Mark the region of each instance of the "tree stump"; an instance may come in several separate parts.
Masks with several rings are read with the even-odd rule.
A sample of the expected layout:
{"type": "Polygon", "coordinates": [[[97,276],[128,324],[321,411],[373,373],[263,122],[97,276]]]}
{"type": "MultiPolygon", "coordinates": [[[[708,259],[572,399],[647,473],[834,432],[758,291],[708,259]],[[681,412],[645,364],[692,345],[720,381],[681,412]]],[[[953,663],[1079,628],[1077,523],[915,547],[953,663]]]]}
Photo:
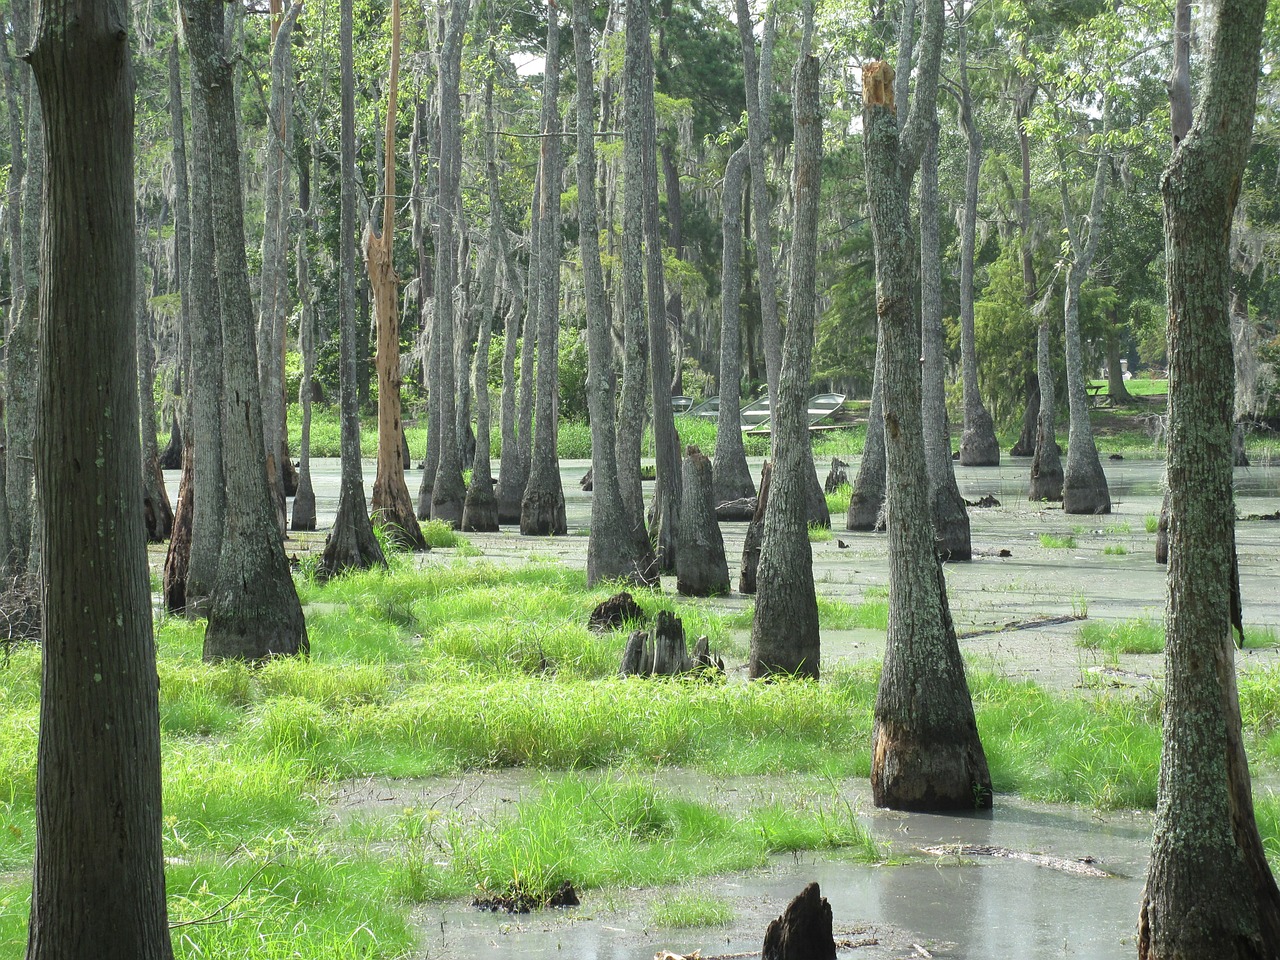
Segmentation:
{"type": "Polygon", "coordinates": [[[821,896],[818,883],[809,883],[787,907],[781,916],[771,922],[766,930],[761,960],[835,960],[836,952],[833,935],[833,914],[828,901],[821,896]]]}
{"type": "Polygon", "coordinates": [[[762,476],[756,508],[749,525],[744,543],[739,584],[739,591],[744,594],[754,594],[756,590],[756,575],[759,563],[764,523],[764,518],[772,470],[771,462],[766,461],[762,469],[762,476]]]}
{"type": "Polygon", "coordinates": [[[589,630],[600,632],[621,628],[628,623],[643,623],[648,619],[630,592],[623,591],[600,603],[590,614],[587,625],[589,630]]]}
{"type": "Polygon", "coordinates": [[[713,483],[712,462],[693,445],[688,448],[682,471],[682,499],[677,535],[676,569],[678,593],[689,596],[715,596],[730,592],[730,581],[723,541],[713,501],[713,483]]]}
{"type": "Polygon", "coordinates": [[[824,483],[824,493],[829,494],[834,493],[840,486],[849,484],[846,468],[848,464],[837,457],[833,457],[830,469],[824,483]]]}
{"type": "Polygon", "coordinates": [[[659,611],[653,630],[637,630],[630,635],[620,663],[620,676],[674,676],[711,670],[723,673],[724,665],[722,660],[710,653],[708,639],[702,636],[696,643],[693,655],[689,655],[681,619],[669,611],[659,611]]]}

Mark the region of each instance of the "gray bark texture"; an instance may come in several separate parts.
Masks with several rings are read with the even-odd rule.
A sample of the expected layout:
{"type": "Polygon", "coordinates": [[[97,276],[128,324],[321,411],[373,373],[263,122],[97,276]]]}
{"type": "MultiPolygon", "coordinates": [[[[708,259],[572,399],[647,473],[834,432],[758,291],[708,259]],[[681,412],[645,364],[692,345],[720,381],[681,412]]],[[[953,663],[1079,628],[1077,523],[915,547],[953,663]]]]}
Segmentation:
{"type": "Polygon", "coordinates": [[[1047,317],[1042,317],[1037,330],[1037,369],[1040,399],[1034,452],[1030,475],[1028,499],[1032,501],[1059,502],[1063,497],[1063,470],[1056,438],[1056,409],[1050,352],[1050,335],[1047,317]]]}
{"type": "Polygon", "coordinates": [[[340,418],[341,472],[338,510],[321,558],[319,576],[329,578],[349,569],[365,569],[386,563],[381,547],[376,538],[366,506],[361,463],[355,286],[356,231],[355,222],[355,147],[353,40],[353,0],[340,0],[339,47],[340,71],[340,211],[339,244],[340,418]]]}
{"type": "Polygon", "coordinates": [[[436,378],[430,387],[439,394],[439,418],[436,425],[439,431],[439,457],[431,493],[431,518],[442,521],[457,529],[461,524],[466,492],[462,476],[461,457],[455,425],[457,417],[456,393],[458,386],[454,361],[457,322],[454,298],[458,280],[455,253],[461,208],[461,182],[462,148],[460,90],[462,43],[469,0],[451,0],[440,60],[439,87],[439,113],[440,145],[435,268],[435,308],[433,314],[433,342],[439,361],[436,378]]]}
{"type": "Polygon", "coordinates": [[[1230,627],[1234,511],[1230,441],[1233,387],[1228,290],[1230,275],[1227,243],[1254,120],[1262,29],[1267,5],[1263,0],[1224,0],[1215,9],[1214,42],[1194,127],[1178,144],[1163,179],[1169,319],[1170,409],[1168,464],[1170,538],[1163,746],[1151,855],[1139,919],[1139,960],[1226,960],[1280,955],[1280,897],[1258,834],[1242,734],[1230,627]]]}
{"type": "Polygon", "coordinates": [[[1111,162],[1104,138],[1109,129],[1109,101],[1104,97],[1103,124],[1104,143],[1099,153],[1086,223],[1082,226],[1072,221],[1065,172],[1061,182],[1064,220],[1072,253],[1067,268],[1064,308],[1064,330],[1067,387],[1070,419],[1068,449],[1062,487],[1064,511],[1069,514],[1106,514],[1112,511],[1106,477],[1098,455],[1090,418],[1090,403],[1087,395],[1079,315],[1081,290],[1092,265],[1103,230],[1104,201],[1111,162]]]}
{"type": "Polygon", "coordinates": [[[778,388],[772,412],[774,460],[770,494],[764,513],[748,669],[750,678],[759,678],[779,674],[818,678],[820,666],[820,642],[817,604],[807,520],[808,487],[816,482],[809,445],[807,401],[816,309],[817,228],[821,194],[822,120],[819,96],[819,61],[809,56],[797,64],[793,92],[795,138],[792,188],[795,199],[790,285],[791,301],[778,388]]]}
{"type": "MultiPolygon", "coordinates": [[[[769,198],[765,162],[765,144],[768,134],[767,121],[761,101],[762,75],[767,76],[772,72],[768,65],[757,60],[751,12],[748,0],[735,0],[735,9],[743,55],[745,94],[748,122],[748,150],[751,190],[752,224],[755,233],[766,371],[770,398],[777,401],[782,352],[782,336],[779,317],[776,270],[773,258],[771,229],[769,217],[769,198]]],[[[764,53],[771,53],[772,44],[765,38],[764,53]]],[[[770,23],[766,16],[766,31],[770,23]]]]}
{"type": "Polygon", "coordinates": [[[809,883],[802,892],[792,900],[781,916],[770,922],[766,930],[762,951],[762,960],[836,960],[836,949],[833,936],[833,911],[827,900],[821,896],[819,884],[809,883]]]}
{"type": "Polygon", "coordinates": [[[614,415],[614,376],[608,314],[599,245],[599,220],[597,206],[594,105],[595,89],[592,74],[589,9],[584,0],[574,0],[573,23],[577,88],[577,171],[579,236],[584,275],[588,357],[588,400],[591,423],[593,491],[587,561],[587,584],[617,580],[644,585],[655,581],[654,557],[647,539],[628,517],[622,498],[618,472],[614,415]]]}
{"type": "Polygon", "coordinates": [[[163,542],[171,536],[174,518],[160,466],[153,389],[155,374],[155,355],[152,339],[152,319],[144,283],[142,259],[135,254],[137,275],[135,289],[137,326],[136,337],[136,368],[138,376],[142,483],[144,524],[148,542],[157,543],[163,542]]]}
{"type": "Polygon", "coordinates": [[[518,523],[525,478],[519,451],[519,427],[517,405],[516,356],[521,333],[522,316],[528,324],[525,308],[524,287],[520,281],[509,251],[504,228],[500,235],[504,266],[503,274],[509,302],[506,318],[503,360],[503,382],[501,398],[501,443],[500,472],[495,493],[498,504],[498,519],[501,524],[518,523]]]}
{"type": "Polygon", "coordinates": [[[912,109],[900,143],[887,64],[873,63],[864,68],[864,130],[867,178],[876,262],[878,316],[884,332],[884,414],[887,460],[890,611],[884,663],[874,714],[871,779],[874,804],[897,809],[935,810],[983,808],[991,805],[991,784],[947,600],[945,582],[933,541],[922,433],[919,326],[912,306],[913,273],[908,200],[913,168],[912,146],[917,121],[936,110],[936,84],[942,32],[942,0],[929,0],[925,6],[920,72],[912,109]]]}
{"type": "Polygon", "coordinates": [[[561,166],[559,133],[561,128],[557,106],[560,66],[558,9],[549,2],[542,114],[541,163],[541,201],[535,227],[539,235],[538,259],[534,273],[538,289],[537,395],[533,443],[528,478],[521,503],[520,533],[531,536],[555,536],[568,532],[557,451],[558,413],[558,356],[560,253],[561,246],[560,225],[561,166]]]}
{"type": "Polygon", "coordinates": [[[643,127],[637,118],[644,89],[639,65],[649,39],[634,32],[628,23],[625,35],[625,55],[622,79],[623,95],[623,201],[619,272],[621,277],[623,325],[623,371],[616,441],[620,492],[627,518],[639,535],[649,539],[645,524],[640,457],[646,413],[647,380],[649,345],[644,286],[643,208],[641,183],[643,176],[642,152],[643,127]]]}
{"type": "Polygon", "coordinates": [[[755,594],[757,589],[757,576],[760,558],[765,512],[768,502],[772,468],[771,461],[765,461],[762,467],[759,494],[755,502],[755,511],[750,521],[745,535],[740,567],[739,592],[743,594],[755,594]]]}
{"type": "Polygon", "coordinates": [[[722,206],[723,214],[722,230],[723,242],[721,285],[722,311],[719,374],[719,423],[714,454],[714,504],[755,497],[756,491],[747,463],[739,424],[741,413],[741,349],[740,304],[742,285],[741,267],[743,239],[742,203],[745,176],[749,165],[746,145],[738,148],[727,163],[724,177],[722,206]]]}
{"type": "Polygon", "coordinates": [[[939,230],[938,161],[938,126],[935,115],[925,118],[927,133],[921,163],[921,177],[919,193],[920,221],[922,375],[922,417],[930,502],[939,557],[944,561],[969,561],[972,555],[969,519],[965,502],[958,489],[954,472],[945,394],[945,350],[942,315],[941,246],[939,230]]]}
{"type": "Polygon", "coordinates": [[[300,302],[299,341],[303,365],[298,398],[302,409],[302,418],[299,457],[298,485],[293,500],[290,527],[296,531],[316,530],[316,503],[310,468],[310,440],[312,417],[312,387],[316,357],[314,291],[311,285],[307,230],[299,233],[296,245],[296,258],[297,288],[300,302]]]}
{"type": "Polygon", "coordinates": [[[853,486],[846,516],[846,530],[869,532],[884,530],[884,510],[886,490],[886,458],[884,428],[884,331],[882,325],[877,324],[877,343],[867,428],[863,451],[853,486]]]}
{"type": "Polygon", "coordinates": [[[730,592],[730,580],[723,540],[716,516],[713,498],[712,462],[695,446],[690,446],[682,470],[682,497],[677,555],[677,592],[690,596],[714,596],[730,592]]]}
{"type": "MultiPolygon", "coordinates": [[[[193,355],[202,360],[193,367],[189,388],[192,392],[193,490],[191,545],[186,585],[186,610],[188,617],[203,617],[216,579],[224,532],[226,504],[222,446],[222,408],[223,360],[222,323],[216,272],[208,267],[216,261],[212,226],[211,143],[205,98],[197,94],[198,82],[193,68],[189,76],[190,87],[191,145],[189,169],[191,214],[191,260],[188,270],[193,355]]],[[[221,18],[216,16],[211,29],[221,34],[221,18]]]]}
{"type": "Polygon", "coordinates": [[[222,325],[224,383],[222,452],[227,494],[225,525],[217,576],[210,596],[204,648],[205,660],[241,659],[256,662],[274,656],[308,652],[306,628],[268,488],[252,307],[244,243],[244,220],[233,78],[215,26],[219,0],[183,0],[196,94],[204,102],[209,134],[211,186],[219,201],[214,210],[213,231],[222,325]]]}
{"type": "Polygon", "coordinates": [[[962,466],[997,466],[1000,461],[1000,451],[991,416],[983,403],[979,387],[974,324],[975,283],[974,278],[977,208],[983,141],[973,114],[967,67],[967,27],[962,15],[958,26],[959,124],[967,144],[964,205],[962,212],[960,258],[960,311],[963,399],[963,428],[959,458],[962,466]]]}
{"type": "Polygon", "coordinates": [[[162,841],[159,709],[149,585],[139,491],[141,484],[136,362],[133,163],[134,89],[124,2],[43,2],[30,58],[43,103],[48,171],[40,264],[39,355],[45,369],[78,374],[43,378],[37,398],[41,435],[35,472],[41,515],[43,647],[36,796],[37,837],[27,951],[28,960],[92,957],[104,960],[170,960],[162,841]]]}

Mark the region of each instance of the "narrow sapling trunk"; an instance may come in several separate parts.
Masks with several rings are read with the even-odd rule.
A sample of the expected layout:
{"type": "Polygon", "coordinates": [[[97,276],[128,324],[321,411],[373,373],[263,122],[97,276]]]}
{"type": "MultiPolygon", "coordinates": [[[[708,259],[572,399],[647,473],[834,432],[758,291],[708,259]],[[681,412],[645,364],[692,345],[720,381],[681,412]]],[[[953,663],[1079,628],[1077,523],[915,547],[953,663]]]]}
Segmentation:
{"type": "MultiPolygon", "coordinates": [[[[884,663],[874,712],[871,782],[875,805],[901,809],[936,810],[984,808],[991,805],[991,784],[947,600],[945,581],[933,543],[922,435],[919,325],[912,307],[913,274],[909,225],[910,161],[902,163],[892,88],[893,71],[886,63],[876,61],[864,68],[864,133],[868,190],[875,250],[878,315],[884,332],[885,426],[888,479],[889,581],[889,622],[884,663]]],[[[935,109],[937,59],[941,44],[942,0],[928,0],[922,34],[921,69],[913,106],[904,134],[913,130],[912,121],[935,109]]]]}
{"type": "Polygon", "coordinates": [[[1228,302],[1229,267],[1228,240],[1254,121],[1262,31],[1267,5],[1263,0],[1224,0],[1215,8],[1214,40],[1194,128],[1183,138],[1175,126],[1175,152],[1162,181],[1165,215],[1170,374],[1168,478],[1171,517],[1163,744],[1151,856],[1139,919],[1138,954],[1141,960],[1228,960],[1280,956],[1280,896],[1259,837],[1242,734],[1230,621],[1234,511],[1230,443],[1233,379],[1228,302]]]}
{"type": "Polygon", "coordinates": [[[141,517],[134,289],[135,278],[133,161],[134,87],[124,2],[50,1],[41,4],[31,60],[44,110],[44,142],[48,165],[41,248],[38,355],[45,371],[75,371],[77,376],[44,376],[37,399],[41,441],[36,448],[36,494],[44,505],[41,528],[43,646],[36,784],[36,837],[27,960],[93,957],[102,960],[171,960],[162,841],[159,704],[144,530],[141,517]]]}
{"type": "Polygon", "coordinates": [[[809,447],[807,400],[816,306],[817,228],[821,195],[822,121],[819,96],[819,61],[810,55],[796,66],[793,98],[795,149],[792,185],[795,203],[790,285],[791,301],[778,388],[772,416],[775,455],[771,491],[765,510],[748,669],[752,678],[781,674],[818,678],[820,666],[820,643],[817,604],[807,520],[808,486],[815,481],[809,447]]]}
{"type": "Polygon", "coordinates": [[[719,375],[719,420],[714,457],[714,504],[755,497],[756,491],[747,463],[740,429],[741,341],[740,320],[742,237],[742,205],[744,182],[748,164],[747,148],[743,145],[731,156],[726,166],[723,189],[723,246],[721,287],[722,311],[719,375]]]}

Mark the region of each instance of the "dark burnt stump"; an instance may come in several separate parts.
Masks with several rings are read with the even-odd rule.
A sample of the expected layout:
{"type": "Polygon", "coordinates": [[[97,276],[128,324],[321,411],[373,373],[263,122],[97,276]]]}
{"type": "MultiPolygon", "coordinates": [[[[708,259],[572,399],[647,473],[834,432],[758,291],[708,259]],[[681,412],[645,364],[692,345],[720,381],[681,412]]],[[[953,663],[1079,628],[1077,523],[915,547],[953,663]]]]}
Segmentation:
{"type": "Polygon", "coordinates": [[[723,661],[709,652],[709,641],[704,637],[698,639],[693,656],[689,654],[681,619],[668,611],[659,611],[653,630],[637,630],[630,635],[621,660],[619,675],[649,677],[678,675],[709,670],[723,672],[723,661]]]}
{"type": "Polygon", "coordinates": [[[771,463],[766,461],[763,466],[758,499],[755,512],[748,527],[744,543],[739,584],[739,591],[744,594],[754,594],[756,590],[756,576],[759,563],[764,523],[764,516],[772,473],[771,463]]]}
{"type": "Polygon", "coordinates": [[[695,446],[689,446],[682,470],[682,498],[677,535],[676,568],[678,593],[689,596],[715,596],[730,592],[730,581],[723,540],[716,516],[713,498],[713,477],[711,461],[695,446]]]}
{"type": "Polygon", "coordinates": [[[828,901],[822,897],[817,883],[810,883],[787,907],[782,915],[770,923],[765,934],[761,960],[837,960],[833,934],[833,915],[828,901]]]}
{"type": "Polygon", "coordinates": [[[590,630],[600,632],[621,628],[628,623],[644,623],[647,619],[642,609],[629,592],[623,591],[601,602],[590,614],[587,625],[590,630]]]}
{"type": "Polygon", "coordinates": [[[829,494],[834,493],[840,486],[850,484],[846,468],[849,464],[837,457],[833,457],[830,469],[824,483],[824,493],[829,494]]]}

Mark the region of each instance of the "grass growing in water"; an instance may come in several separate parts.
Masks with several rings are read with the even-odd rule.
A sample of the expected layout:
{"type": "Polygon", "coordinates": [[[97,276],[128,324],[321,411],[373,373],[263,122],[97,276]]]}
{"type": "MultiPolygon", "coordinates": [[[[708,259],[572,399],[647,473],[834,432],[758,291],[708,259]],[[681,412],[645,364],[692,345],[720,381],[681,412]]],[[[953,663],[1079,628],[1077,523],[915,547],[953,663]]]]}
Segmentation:
{"type": "Polygon", "coordinates": [[[825,494],[826,501],[829,512],[833,518],[842,517],[847,514],[851,498],[851,484],[846,483],[838,485],[835,490],[825,494]]]}
{"type": "Polygon", "coordinates": [[[661,898],[652,904],[649,916],[651,926],[689,929],[722,926],[729,926],[733,922],[735,915],[730,903],[726,900],[691,891],[683,891],[661,898]]]}
{"type": "Polygon", "coordinates": [[[1147,534],[1152,534],[1158,532],[1159,518],[1157,515],[1147,515],[1144,519],[1144,528],[1147,534]]]}
{"type": "MultiPolygon", "coordinates": [[[[1092,621],[1082,625],[1078,632],[1077,644],[1083,648],[1100,650],[1113,655],[1124,654],[1149,654],[1163,652],[1165,645],[1166,635],[1164,621],[1156,620],[1134,619],[1114,622],[1092,621]]],[[[1244,647],[1250,649],[1269,648],[1280,646],[1280,637],[1273,628],[1245,626],[1244,647]]]]}
{"type": "Polygon", "coordinates": [[[810,524],[808,528],[808,538],[811,543],[815,543],[828,542],[832,540],[833,536],[831,528],[815,524],[810,524]]]}
{"type": "Polygon", "coordinates": [[[1074,535],[1066,535],[1040,534],[1038,539],[1042,547],[1050,549],[1072,549],[1076,547],[1076,541],[1074,535]]]}
{"type": "Polygon", "coordinates": [[[1105,546],[1103,551],[1104,555],[1127,555],[1128,551],[1124,545],[1120,544],[1109,544],[1105,546]]]}

